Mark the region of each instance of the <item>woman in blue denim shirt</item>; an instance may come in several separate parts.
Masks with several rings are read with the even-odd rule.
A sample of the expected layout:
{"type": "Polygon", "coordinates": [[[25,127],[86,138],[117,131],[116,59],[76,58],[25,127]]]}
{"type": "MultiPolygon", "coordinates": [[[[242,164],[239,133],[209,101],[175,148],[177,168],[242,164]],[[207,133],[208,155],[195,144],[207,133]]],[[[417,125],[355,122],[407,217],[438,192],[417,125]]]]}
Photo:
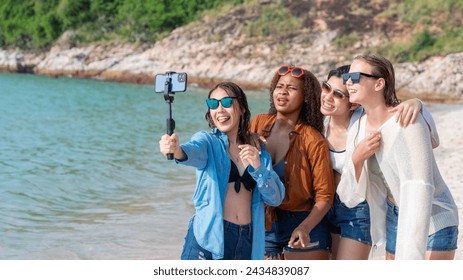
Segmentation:
{"type": "Polygon", "coordinates": [[[181,145],[177,135],[163,135],[160,141],[160,150],[162,154],[174,153],[175,162],[186,165],[196,167],[196,189],[193,195],[193,201],[196,212],[190,221],[181,259],[263,259],[265,234],[264,215],[264,203],[277,207],[285,196],[284,187],[279,178],[272,168],[272,161],[264,145],[259,144],[257,136],[248,132],[250,117],[246,96],[240,87],[230,81],[217,84],[210,92],[206,102],[208,109],[206,116],[212,131],[201,131],[193,135],[190,142],[181,145]]]}

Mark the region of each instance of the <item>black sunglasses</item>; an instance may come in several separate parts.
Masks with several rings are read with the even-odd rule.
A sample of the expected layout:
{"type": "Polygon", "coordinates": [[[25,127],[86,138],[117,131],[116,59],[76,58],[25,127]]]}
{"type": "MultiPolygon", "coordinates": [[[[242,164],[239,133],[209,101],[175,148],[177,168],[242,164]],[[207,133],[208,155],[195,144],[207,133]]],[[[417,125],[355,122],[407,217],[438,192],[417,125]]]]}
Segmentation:
{"type": "Polygon", "coordinates": [[[373,75],[361,72],[353,72],[349,73],[345,73],[343,76],[343,84],[347,84],[346,83],[350,78],[353,84],[358,83],[360,82],[360,76],[362,75],[370,78],[374,78],[378,79],[382,77],[380,77],[373,75]]]}
{"type": "Polygon", "coordinates": [[[219,105],[219,101],[221,103],[223,108],[229,108],[232,106],[233,100],[234,99],[238,97],[223,97],[223,98],[219,100],[214,98],[210,98],[206,99],[206,103],[209,108],[213,110],[217,109],[219,105]]]}
{"type": "Polygon", "coordinates": [[[333,90],[330,84],[326,81],[325,80],[322,84],[322,90],[328,93],[331,93],[336,97],[340,99],[344,99],[345,98],[349,96],[340,90],[339,89],[333,90]]]}

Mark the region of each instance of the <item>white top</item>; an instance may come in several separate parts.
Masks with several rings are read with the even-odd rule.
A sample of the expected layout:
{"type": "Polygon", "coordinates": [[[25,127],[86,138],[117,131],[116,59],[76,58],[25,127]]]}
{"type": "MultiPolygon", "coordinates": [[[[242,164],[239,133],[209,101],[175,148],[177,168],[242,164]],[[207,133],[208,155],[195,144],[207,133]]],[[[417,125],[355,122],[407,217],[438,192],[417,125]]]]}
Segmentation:
{"type": "MultiPolygon", "coordinates": [[[[438,144],[437,132],[433,122],[427,124],[420,113],[415,123],[403,128],[395,121],[394,116],[383,124],[380,128],[382,140],[381,149],[375,154],[380,168],[395,200],[398,204],[399,211],[396,252],[395,259],[424,259],[426,250],[428,236],[443,228],[458,225],[458,210],[451,194],[438,169],[432,149],[433,144],[438,144]],[[430,136],[430,131],[435,134],[430,136]]],[[[355,176],[355,170],[351,157],[357,143],[365,137],[365,130],[367,115],[363,115],[350,129],[347,137],[346,162],[337,192],[341,200],[349,207],[353,207],[366,199],[370,208],[372,244],[379,245],[385,241],[386,230],[387,192],[383,179],[379,175],[369,171],[371,158],[364,165],[358,183],[355,176]]]]}
{"type": "MultiPolygon", "coordinates": [[[[342,174],[342,170],[344,166],[345,160],[345,150],[339,151],[335,151],[330,149],[330,157],[332,165],[333,170],[334,170],[340,174],[342,174]]],[[[363,108],[359,106],[352,114],[349,125],[347,129],[348,131],[354,123],[359,119],[363,112],[363,108]]],[[[327,133],[329,126],[330,120],[330,116],[325,116],[324,121],[324,135],[325,139],[327,137],[327,133]]]]}
{"type": "Polygon", "coordinates": [[[337,173],[342,174],[342,170],[344,165],[345,159],[345,150],[341,151],[335,151],[330,149],[330,156],[332,167],[332,169],[336,171],[337,173]]]}
{"type": "MultiPolygon", "coordinates": [[[[439,146],[439,139],[435,124],[431,114],[426,108],[424,104],[420,101],[422,104],[422,108],[421,112],[431,133],[431,140],[433,149],[439,146]]],[[[345,150],[339,151],[335,151],[330,149],[330,157],[332,164],[332,169],[342,175],[342,170],[344,166],[345,160],[345,150]]],[[[348,131],[357,120],[362,116],[363,112],[363,108],[359,105],[352,114],[349,125],[347,129],[348,131]]],[[[330,116],[324,116],[324,136],[326,139],[330,121],[331,120],[330,116]]]]}

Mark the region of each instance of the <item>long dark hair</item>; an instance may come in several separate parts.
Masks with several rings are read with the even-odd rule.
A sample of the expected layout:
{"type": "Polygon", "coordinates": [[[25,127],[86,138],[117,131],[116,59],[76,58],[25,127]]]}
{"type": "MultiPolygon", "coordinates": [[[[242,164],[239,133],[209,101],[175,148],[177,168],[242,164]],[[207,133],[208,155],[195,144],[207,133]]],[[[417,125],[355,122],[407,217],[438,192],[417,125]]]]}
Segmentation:
{"type": "MultiPolygon", "coordinates": [[[[229,95],[227,96],[235,97],[238,102],[239,106],[244,113],[240,116],[238,132],[238,141],[244,144],[251,144],[251,138],[249,130],[249,126],[251,115],[248,105],[247,99],[245,94],[243,90],[236,84],[232,82],[221,82],[214,87],[209,91],[208,98],[211,96],[212,92],[218,88],[223,89],[229,95]]],[[[210,128],[215,128],[215,125],[211,117],[210,110],[209,108],[204,116],[208,122],[210,128]]]]}
{"type": "Polygon", "coordinates": [[[328,76],[327,75],[327,80],[328,80],[333,76],[340,78],[343,78],[343,74],[348,73],[350,69],[350,65],[344,65],[334,69],[330,70],[328,76]]]}
{"type": "MultiPolygon", "coordinates": [[[[323,129],[323,115],[320,110],[321,102],[320,97],[322,89],[318,80],[313,73],[303,68],[305,74],[299,78],[297,78],[303,81],[304,89],[303,87],[304,101],[301,111],[297,120],[313,127],[321,133],[322,133],[323,129]]],[[[273,93],[279,80],[281,76],[278,72],[276,72],[271,82],[270,89],[270,105],[269,114],[276,114],[277,112],[273,99],[273,93]]]]}

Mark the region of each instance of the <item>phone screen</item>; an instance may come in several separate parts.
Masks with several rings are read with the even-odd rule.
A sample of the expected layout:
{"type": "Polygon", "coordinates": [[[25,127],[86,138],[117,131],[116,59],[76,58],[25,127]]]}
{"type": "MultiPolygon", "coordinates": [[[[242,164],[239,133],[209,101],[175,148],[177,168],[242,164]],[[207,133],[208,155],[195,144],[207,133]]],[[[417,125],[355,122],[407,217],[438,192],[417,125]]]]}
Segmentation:
{"type": "MultiPolygon", "coordinates": [[[[171,81],[169,87],[170,85],[170,92],[182,92],[186,91],[187,81],[187,73],[172,73],[171,75],[170,73],[171,81]]],[[[155,84],[155,92],[161,93],[164,92],[165,88],[166,78],[169,77],[165,74],[158,74],[156,75],[155,84]]]]}

